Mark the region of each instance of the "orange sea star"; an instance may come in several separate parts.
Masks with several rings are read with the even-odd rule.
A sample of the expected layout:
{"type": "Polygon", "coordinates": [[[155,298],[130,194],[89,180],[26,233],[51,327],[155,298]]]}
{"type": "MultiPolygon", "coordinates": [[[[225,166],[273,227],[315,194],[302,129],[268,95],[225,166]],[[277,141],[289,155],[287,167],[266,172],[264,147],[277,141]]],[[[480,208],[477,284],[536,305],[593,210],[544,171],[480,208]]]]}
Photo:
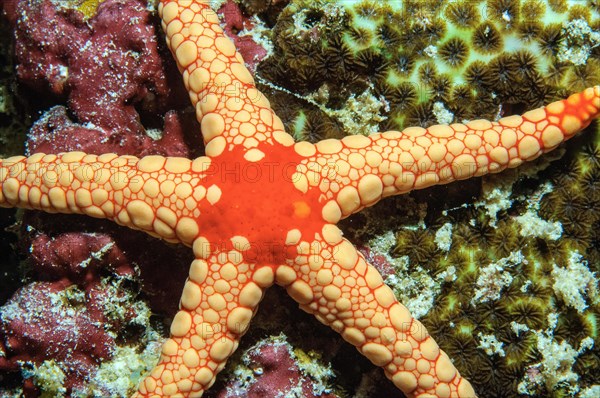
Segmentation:
{"type": "Polygon", "coordinates": [[[342,234],[335,223],[384,197],[514,167],[556,147],[590,123],[600,112],[600,85],[520,116],[505,117],[496,122],[477,120],[465,124],[437,125],[426,128],[414,127],[367,136],[350,136],[340,140],[325,140],[315,144],[294,141],[259,90],[231,41],[223,35],[216,15],[204,1],[162,0],[159,9],[168,44],[177,61],[201,125],[207,155],[196,159],[95,155],[78,152],[11,157],[0,162],[0,206],[36,209],[52,212],[77,213],[104,218],[163,239],[192,247],[195,255],[181,298],[180,308],[171,325],[171,336],[163,346],[160,362],[140,384],[136,397],[198,397],[211,386],[244,333],[266,289],[274,283],[284,286],[300,307],[331,327],[379,367],[405,395],[413,397],[475,397],[475,392],[424,328],[397,299],[378,273],[342,234]]]}

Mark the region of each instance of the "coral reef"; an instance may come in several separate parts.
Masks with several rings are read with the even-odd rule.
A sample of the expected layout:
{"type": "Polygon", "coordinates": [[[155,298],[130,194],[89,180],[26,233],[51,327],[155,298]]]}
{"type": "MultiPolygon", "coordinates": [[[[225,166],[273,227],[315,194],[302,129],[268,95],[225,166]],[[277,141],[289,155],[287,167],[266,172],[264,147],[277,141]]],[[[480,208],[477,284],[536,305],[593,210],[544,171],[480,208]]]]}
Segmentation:
{"type": "MultiPolygon", "coordinates": [[[[600,376],[600,352],[597,325],[600,308],[598,298],[600,195],[600,132],[597,123],[567,145],[559,159],[543,158],[523,170],[410,194],[379,205],[345,221],[346,234],[364,245],[363,253],[384,274],[397,295],[422,321],[477,388],[497,397],[532,396],[594,396],[600,376]]],[[[600,82],[598,2],[538,1],[403,2],[405,9],[392,9],[394,2],[292,0],[288,6],[276,1],[241,1],[243,12],[259,15],[251,21],[231,2],[226,3],[228,34],[246,29],[265,39],[265,27],[272,27],[272,54],[261,62],[270,48],[244,36],[236,41],[257,69],[257,78],[289,130],[298,138],[314,141],[405,126],[510,114],[600,82]],[[356,103],[367,104],[355,119],[356,103]],[[533,48],[543,49],[543,56],[533,55],[533,48]]],[[[188,253],[108,224],[75,216],[20,215],[22,253],[29,252],[26,282],[0,310],[0,394],[21,386],[27,394],[53,396],[79,391],[85,394],[126,396],[150,362],[160,336],[161,322],[150,318],[150,311],[172,317],[189,261],[188,253]],[[76,359],[50,346],[75,347],[76,359]],[[67,322],[78,327],[77,336],[58,326],[67,322]]],[[[46,111],[29,133],[27,147],[31,153],[76,150],[142,155],[151,154],[195,156],[201,144],[174,66],[157,36],[146,3],[107,0],[103,2],[83,1],[71,9],[58,9],[52,2],[16,2],[18,10],[5,9],[16,24],[19,81],[32,92],[27,98],[33,111],[46,111]],[[102,14],[113,11],[123,17],[108,27],[102,14]],[[60,32],[70,31],[68,41],[60,32]]],[[[293,303],[272,292],[245,343],[245,352],[234,358],[225,370],[230,377],[206,396],[233,397],[237,388],[248,385],[259,396],[268,396],[273,389],[299,387],[306,396],[381,396],[392,391],[388,382],[347,345],[340,346],[332,332],[303,319],[293,303]],[[316,329],[318,343],[303,332],[316,329]],[[283,324],[285,337],[265,337],[277,333],[283,324]],[[313,349],[323,358],[306,360],[313,349]],[[339,375],[327,373],[330,365],[339,375]]],[[[17,263],[14,234],[1,235],[1,253],[10,253],[10,276],[0,278],[1,294],[18,278],[13,268],[17,263]]],[[[14,213],[0,208],[0,229],[15,223],[14,213]]],[[[1,141],[1,152],[15,153],[1,141]]],[[[16,130],[13,123],[0,136],[16,130]]]]}
{"type": "Polygon", "coordinates": [[[275,99],[274,106],[287,128],[300,138],[312,140],[340,137],[340,127],[352,134],[399,129],[411,125],[427,126],[444,122],[456,122],[478,118],[494,119],[503,114],[511,114],[561,98],[567,93],[600,82],[600,16],[597,2],[528,0],[524,1],[387,1],[356,0],[342,1],[320,0],[316,1],[294,0],[283,10],[273,29],[273,55],[259,65],[258,76],[265,85],[261,89],[275,99]],[[348,105],[359,95],[368,95],[375,106],[363,106],[358,114],[348,105]],[[372,127],[360,130],[347,120],[358,117],[374,120],[372,127]]]}

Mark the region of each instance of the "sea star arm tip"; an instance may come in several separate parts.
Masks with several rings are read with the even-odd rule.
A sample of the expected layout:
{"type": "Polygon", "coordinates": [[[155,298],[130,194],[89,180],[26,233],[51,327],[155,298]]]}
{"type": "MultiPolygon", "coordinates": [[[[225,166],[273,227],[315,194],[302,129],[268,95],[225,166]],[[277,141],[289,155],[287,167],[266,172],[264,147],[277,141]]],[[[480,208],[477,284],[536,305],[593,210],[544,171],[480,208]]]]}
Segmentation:
{"type": "Polygon", "coordinates": [[[184,82],[196,111],[197,118],[200,123],[204,140],[207,145],[206,154],[212,157],[218,156],[229,146],[241,146],[248,150],[256,147],[261,142],[271,143],[276,142],[292,144],[293,140],[284,131],[283,123],[274,113],[267,98],[256,88],[254,79],[246,67],[243,59],[233,43],[224,34],[220,26],[218,17],[206,2],[180,2],[166,0],[159,3],[159,10],[167,42],[182,73],[184,82]]]}
{"type": "Polygon", "coordinates": [[[343,238],[339,229],[331,224],[323,228],[322,234],[312,242],[301,242],[297,247],[298,254],[292,267],[280,272],[289,276],[277,280],[298,303],[303,310],[314,315],[320,322],[331,327],[376,365],[383,367],[388,378],[409,397],[439,396],[473,398],[475,394],[469,382],[463,378],[453,365],[447,355],[441,350],[422,324],[412,317],[408,309],[398,302],[391,289],[385,285],[379,272],[366,261],[350,242],[343,238]]]}
{"type": "MultiPolygon", "coordinates": [[[[412,190],[502,171],[519,165],[555,148],[590,124],[600,113],[600,86],[595,86],[543,107],[522,114],[505,117],[496,122],[482,120],[446,125],[434,125],[427,128],[410,127],[401,131],[390,131],[369,136],[349,136],[339,140],[327,140],[319,142],[312,149],[306,144],[297,150],[307,155],[298,167],[295,183],[299,190],[318,189],[330,201],[328,213],[339,213],[339,218],[343,218],[377,202],[384,197],[408,192],[412,190]]],[[[334,222],[337,216],[327,220],[334,222]]]]}
{"type": "Polygon", "coordinates": [[[138,390],[134,397],[163,397],[174,396],[201,397],[204,391],[213,384],[217,374],[222,370],[228,357],[235,351],[264,293],[264,288],[272,283],[272,276],[251,264],[244,261],[242,253],[234,250],[227,252],[212,251],[202,241],[194,243],[194,250],[198,256],[191,264],[188,279],[185,284],[181,298],[179,311],[175,316],[170,329],[170,337],[163,345],[160,361],[139,385],[138,390]]]}
{"type": "Polygon", "coordinates": [[[56,155],[36,154],[29,157],[19,156],[0,160],[0,207],[18,207],[41,210],[52,213],[83,214],[98,218],[110,219],[121,225],[144,231],[151,235],[175,243],[191,244],[199,232],[197,221],[200,213],[200,202],[204,199],[210,200],[210,192],[202,184],[202,177],[211,164],[210,159],[202,157],[193,161],[185,158],[150,156],[139,159],[132,156],[119,156],[115,154],[91,155],[80,152],[69,152],[56,155]]]}

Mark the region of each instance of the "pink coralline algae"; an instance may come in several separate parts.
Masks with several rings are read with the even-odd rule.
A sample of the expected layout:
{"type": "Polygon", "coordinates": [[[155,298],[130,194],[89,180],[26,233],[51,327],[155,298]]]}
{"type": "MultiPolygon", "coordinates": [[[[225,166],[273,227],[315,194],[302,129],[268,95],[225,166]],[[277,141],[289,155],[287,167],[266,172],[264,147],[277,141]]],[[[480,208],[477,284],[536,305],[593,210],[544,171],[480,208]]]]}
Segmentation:
{"type": "MultiPolygon", "coordinates": [[[[150,312],[145,302],[138,302],[140,288],[147,293],[147,301],[155,312],[172,315],[175,311],[182,281],[185,277],[185,267],[165,266],[171,263],[186,264],[190,261],[188,253],[163,244],[157,244],[140,233],[132,233],[99,220],[87,220],[82,217],[62,217],[37,213],[27,213],[23,221],[28,230],[22,233],[23,245],[29,248],[30,277],[39,281],[30,283],[19,289],[0,311],[0,338],[5,356],[0,356],[0,373],[21,370],[24,377],[23,391],[30,396],[37,396],[38,388],[32,381],[36,374],[28,369],[52,361],[63,371],[65,392],[84,390],[104,360],[112,360],[118,345],[117,340],[136,339],[143,343],[152,329],[149,323],[150,312]]],[[[99,385],[97,389],[111,395],[99,385]]]]}
{"type": "Polygon", "coordinates": [[[67,98],[70,107],[81,123],[88,123],[111,130],[118,130],[126,137],[129,132],[138,133],[143,131],[134,104],[155,95],[164,97],[168,91],[166,79],[162,72],[161,60],[158,56],[156,36],[151,24],[147,23],[150,13],[138,2],[124,2],[108,1],[100,4],[97,14],[86,23],[82,14],[74,10],[57,8],[52,2],[46,1],[38,5],[22,1],[17,5],[16,43],[17,73],[20,81],[34,88],[43,89],[47,87],[58,96],[67,98]],[[138,20],[142,23],[131,23],[138,20]]]}
{"type": "Polygon", "coordinates": [[[267,56],[267,50],[250,35],[239,35],[238,33],[243,30],[250,31],[255,27],[255,22],[243,14],[239,5],[232,0],[229,0],[220,8],[218,12],[225,24],[224,31],[235,44],[237,49],[243,57],[250,71],[254,72],[258,63],[267,56]]]}
{"type": "MultiPolygon", "coordinates": [[[[174,156],[190,156],[189,148],[201,147],[199,137],[184,138],[181,133],[182,125],[171,109],[184,107],[186,98],[180,95],[183,91],[176,69],[171,61],[163,61],[158,51],[165,51],[159,44],[151,14],[143,1],[106,0],[99,5],[96,15],[88,20],[77,10],[61,8],[47,0],[41,2],[17,1],[12,16],[10,7],[5,7],[10,19],[15,21],[15,41],[16,69],[19,82],[40,94],[42,99],[53,98],[57,102],[66,101],[68,111],[62,106],[52,109],[36,126],[30,137],[28,148],[30,153],[45,151],[50,152],[58,148],[64,151],[85,149],[88,153],[115,152],[141,156],[152,153],[174,156]],[[156,132],[165,116],[163,138],[156,132]]],[[[49,105],[41,102],[42,107],[49,105]]]]}
{"type": "MultiPolygon", "coordinates": [[[[90,286],[89,291],[84,294],[69,294],[75,290],[69,288],[70,283],[65,281],[55,282],[34,282],[20,289],[7,303],[2,310],[2,328],[5,334],[4,339],[10,357],[1,359],[6,363],[0,362],[2,368],[9,367],[21,361],[38,364],[49,358],[68,364],[64,387],[69,390],[80,386],[80,384],[94,369],[98,360],[109,358],[115,342],[104,327],[106,320],[101,309],[94,305],[93,296],[100,294],[101,286],[90,286]]],[[[34,389],[25,388],[25,392],[32,394],[34,389]]]]}
{"type": "Polygon", "coordinates": [[[106,263],[112,268],[124,268],[121,273],[126,274],[130,272],[128,265],[122,252],[117,248],[109,235],[69,232],[58,234],[53,237],[45,233],[36,232],[32,237],[30,248],[31,255],[30,259],[34,265],[34,271],[41,278],[64,278],[77,283],[83,283],[90,278],[95,279],[100,267],[106,263]],[[90,253],[97,253],[91,257],[90,253]]]}
{"type": "Polygon", "coordinates": [[[187,271],[187,264],[193,259],[187,250],[155,240],[140,232],[127,230],[104,220],[96,220],[81,216],[66,217],[36,212],[26,214],[23,221],[28,227],[28,232],[24,232],[23,236],[30,253],[31,272],[36,279],[47,280],[65,279],[73,283],[84,286],[97,280],[108,274],[129,279],[140,277],[142,281],[142,289],[148,293],[147,300],[155,311],[173,316],[177,309],[178,300],[187,271]]]}
{"type": "Polygon", "coordinates": [[[118,141],[112,140],[116,136],[111,132],[101,128],[85,126],[71,121],[67,113],[67,109],[61,106],[56,106],[45,113],[43,117],[34,124],[28,136],[27,149],[29,153],[53,153],[79,150],[97,154],[107,152],[112,152],[122,154],[128,153],[140,157],[152,154],[159,154],[165,156],[189,156],[191,151],[184,133],[183,120],[172,111],[168,111],[164,118],[164,131],[160,138],[156,140],[147,135],[139,136],[132,133],[123,136],[122,132],[118,132],[119,137],[118,141]]]}
{"type": "Polygon", "coordinates": [[[210,397],[227,398],[241,398],[245,397],[262,398],[267,398],[279,396],[300,396],[308,398],[318,397],[327,398],[337,398],[337,395],[330,393],[329,389],[322,383],[333,376],[333,372],[327,367],[299,359],[294,352],[292,347],[282,335],[260,341],[248,350],[242,357],[242,363],[234,370],[235,375],[225,387],[215,394],[208,392],[210,397]]]}

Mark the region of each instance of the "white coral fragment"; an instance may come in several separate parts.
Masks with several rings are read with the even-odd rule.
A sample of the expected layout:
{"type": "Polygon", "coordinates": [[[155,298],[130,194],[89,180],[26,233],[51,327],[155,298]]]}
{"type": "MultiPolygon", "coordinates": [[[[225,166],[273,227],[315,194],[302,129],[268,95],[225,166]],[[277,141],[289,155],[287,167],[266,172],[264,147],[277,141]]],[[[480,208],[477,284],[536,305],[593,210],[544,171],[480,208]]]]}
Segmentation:
{"type": "Polygon", "coordinates": [[[502,289],[510,285],[513,281],[513,277],[509,271],[511,269],[522,263],[526,263],[525,256],[519,251],[510,254],[508,257],[503,258],[480,269],[479,276],[476,282],[477,287],[473,298],[471,302],[473,305],[499,299],[501,294],[502,289]]]}
{"type": "Polygon", "coordinates": [[[526,237],[534,237],[543,238],[551,240],[556,240],[560,238],[563,231],[561,222],[550,222],[540,218],[532,208],[525,213],[515,218],[520,227],[520,235],[526,237]]]}
{"type": "Polygon", "coordinates": [[[595,274],[589,270],[587,262],[582,257],[579,253],[575,251],[571,255],[566,268],[560,267],[555,264],[553,265],[552,276],[554,279],[553,287],[555,294],[563,300],[567,306],[574,308],[581,313],[589,306],[588,301],[593,302],[598,302],[598,280],[595,274]]]}

